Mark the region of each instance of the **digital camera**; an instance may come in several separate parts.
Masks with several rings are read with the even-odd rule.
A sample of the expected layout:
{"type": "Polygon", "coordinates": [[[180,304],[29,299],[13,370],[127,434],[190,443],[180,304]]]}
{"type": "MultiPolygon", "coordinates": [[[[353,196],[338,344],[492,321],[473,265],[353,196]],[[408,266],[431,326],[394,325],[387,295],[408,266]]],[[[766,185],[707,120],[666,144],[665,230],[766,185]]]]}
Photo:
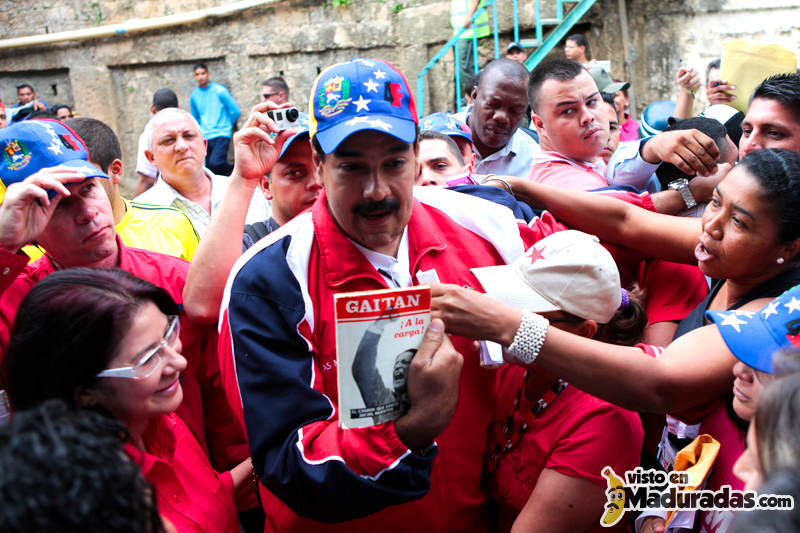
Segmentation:
{"type": "Polygon", "coordinates": [[[300,127],[300,124],[298,120],[300,115],[296,108],[290,107],[290,108],[271,110],[267,111],[267,115],[275,122],[279,131],[300,127]]]}

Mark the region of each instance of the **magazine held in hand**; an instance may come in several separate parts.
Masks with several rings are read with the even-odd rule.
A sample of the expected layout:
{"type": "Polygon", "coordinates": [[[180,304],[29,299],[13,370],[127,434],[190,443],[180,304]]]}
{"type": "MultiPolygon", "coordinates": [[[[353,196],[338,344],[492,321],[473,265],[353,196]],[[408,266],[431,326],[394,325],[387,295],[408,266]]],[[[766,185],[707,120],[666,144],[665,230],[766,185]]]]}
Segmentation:
{"type": "Polygon", "coordinates": [[[409,365],[421,342],[430,320],[431,291],[429,285],[405,288],[345,293],[334,295],[335,309],[337,361],[339,396],[339,423],[342,428],[366,427],[397,419],[408,411],[410,405],[407,388],[407,379],[409,365]]]}

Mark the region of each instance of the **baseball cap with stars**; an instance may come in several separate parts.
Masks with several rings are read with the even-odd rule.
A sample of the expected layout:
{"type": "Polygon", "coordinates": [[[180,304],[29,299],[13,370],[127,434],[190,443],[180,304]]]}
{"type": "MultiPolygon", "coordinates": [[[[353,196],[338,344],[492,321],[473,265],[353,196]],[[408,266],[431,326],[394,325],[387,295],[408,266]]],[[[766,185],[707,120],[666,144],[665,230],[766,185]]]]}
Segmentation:
{"type": "Polygon", "coordinates": [[[70,128],[60,121],[49,119],[34,119],[16,123],[0,130],[0,186],[0,193],[4,193],[6,188],[12,183],[19,182],[43,169],[58,166],[65,166],[87,177],[99,177],[108,178],[108,175],[87,161],[88,151],[82,139],[70,128]]]}
{"type": "Polygon", "coordinates": [[[796,286],[770,302],[758,311],[735,310],[719,311],[706,311],[706,317],[715,323],[726,344],[734,356],[749,366],[766,373],[773,373],[773,355],[782,349],[795,350],[800,349],[800,286],[796,286]]]}
{"type": "Polygon", "coordinates": [[[359,131],[372,130],[388,134],[407,143],[413,142],[416,137],[418,120],[415,104],[406,79],[395,67],[383,60],[355,58],[348,62],[336,64],[322,71],[316,80],[311,91],[309,107],[312,111],[309,130],[312,138],[316,138],[325,153],[331,153],[349,136],[359,131]]]}

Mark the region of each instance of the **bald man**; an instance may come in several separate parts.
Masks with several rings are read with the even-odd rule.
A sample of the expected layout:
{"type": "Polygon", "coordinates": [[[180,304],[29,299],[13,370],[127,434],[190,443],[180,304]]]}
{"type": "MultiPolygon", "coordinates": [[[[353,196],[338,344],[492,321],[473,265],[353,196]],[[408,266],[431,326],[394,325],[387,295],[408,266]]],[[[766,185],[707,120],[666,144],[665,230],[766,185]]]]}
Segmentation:
{"type": "MultiPolygon", "coordinates": [[[[217,206],[222,202],[228,182],[228,177],[218,176],[205,167],[207,141],[203,137],[199,125],[189,112],[176,108],[167,108],[158,112],[152,119],[152,138],[150,150],[145,151],[146,158],[159,170],[160,178],[154,186],[137,197],[137,201],[159,205],[166,205],[178,208],[188,216],[200,237],[203,235],[217,206]]],[[[247,218],[248,222],[266,219],[269,213],[266,200],[259,194],[251,203],[247,218]]]]}

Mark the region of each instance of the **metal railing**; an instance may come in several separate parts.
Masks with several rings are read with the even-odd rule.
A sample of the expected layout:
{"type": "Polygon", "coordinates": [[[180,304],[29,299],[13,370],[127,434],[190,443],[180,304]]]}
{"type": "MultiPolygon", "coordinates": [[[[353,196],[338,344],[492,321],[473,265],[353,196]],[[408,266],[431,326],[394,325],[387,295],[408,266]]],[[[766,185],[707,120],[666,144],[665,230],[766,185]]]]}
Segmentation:
{"type": "MultiPolygon", "coordinates": [[[[518,0],[512,0],[514,41],[518,43],[524,48],[534,48],[534,52],[525,62],[526,69],[531,70],[567,35],[570,30],[595,2],[595,0],[555,0],[556,17],[552,18],[542,18],[540,10],[540,0],[535,0],[534,7],[534,39],[520,39],[519,33],[518,0]],[[554,26],[553,30],[544,39],[544,26],[554,26]],[[565,15],[564,4],[575,4],[565,15]]],[[[492,32],[494,44],[494,57],[498,59],[500,50],[497,23],[497,0],[488,0],[478,8],[470,19],[467,26],[463,26],[446,42],[417,75],[417,107],[420,117],[424,115],[425,76],[452,48],[454,55],[454,72],[456,111],[461,111],[460,101],[461,71],[459,63],[459,42],[463,33],[469,29],[473,23],[491,7],[492,13],[492,32]]],[[[478,38],[474,30],[471,41],[473,52],[473,73],[479,72],[478,55],[478,38]]]]}

